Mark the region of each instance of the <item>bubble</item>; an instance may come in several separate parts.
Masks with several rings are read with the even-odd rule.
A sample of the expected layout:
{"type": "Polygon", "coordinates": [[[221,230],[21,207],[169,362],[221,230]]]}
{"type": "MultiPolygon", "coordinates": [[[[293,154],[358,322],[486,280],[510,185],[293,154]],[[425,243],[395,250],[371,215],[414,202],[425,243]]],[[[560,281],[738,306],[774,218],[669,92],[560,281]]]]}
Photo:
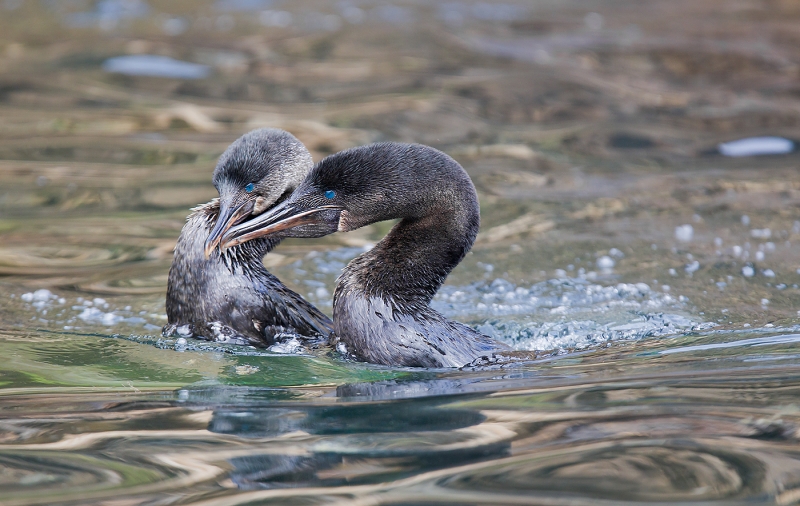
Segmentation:
{"type": "Polygon", "coordinates": [[[30,293],[26,293],[20,296],[21,299],[26,302],[44,302],[58,297],[47,289],[40,289],[30,293]]]}
{"type": "Polygon", "coordinates": [[[694,231],[692,225],[688,224],[686,224],[676,227],[675,232],[675,238],[682,242],[688,242],[692,240],[694,231]]]}
{"type": "Polygon", "coordinates": [[[615,261],[610,257],[605,255],[598,258],[597,263],[598,268],[604,271],[608,271],[612,269],[615,265],[615,261]]]}

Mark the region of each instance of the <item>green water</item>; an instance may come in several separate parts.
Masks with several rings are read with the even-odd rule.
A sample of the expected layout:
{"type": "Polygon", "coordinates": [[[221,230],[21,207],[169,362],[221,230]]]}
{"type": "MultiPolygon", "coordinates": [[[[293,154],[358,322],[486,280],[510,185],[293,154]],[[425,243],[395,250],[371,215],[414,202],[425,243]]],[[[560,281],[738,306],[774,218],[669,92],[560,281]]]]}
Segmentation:
{"type": "MultiPolygon", "coordinates": [[[[795,504],[800,502],[800,178],[798,154],[728,158],[716,151],[719,143],[766,134],[800,140],[800,68],[795,30],[800,11],[793,3],[671,2],[632,3],[456,2],[337,3],[248,1],[150,2],[4,0],[0,13],[0,505],[267,504],[795,504]],[[334,350],[269,350],[163,338],[164,295],[173,246],[189,209],[217,195],[209,180],[216,158],[240,134],[263,125],[288,129],[307,145],[317,160],[329,153],[377,140],[424,142],[450,153],[469,171],[480,193],[483,227],[475,246],[432,303],[439,310],[517,349],[515,363],[450,370],[397,369],[348,361],[334,350]],[[207,66],[201,79],[131,75],[103,71],[108,57],[153,54],[207,66]]],[[[264,260],[270,270],[328,314],[336,276],[346,262],[382,237],[392,224],[383,223],[316,241],[288,240],[264,260]]]]}

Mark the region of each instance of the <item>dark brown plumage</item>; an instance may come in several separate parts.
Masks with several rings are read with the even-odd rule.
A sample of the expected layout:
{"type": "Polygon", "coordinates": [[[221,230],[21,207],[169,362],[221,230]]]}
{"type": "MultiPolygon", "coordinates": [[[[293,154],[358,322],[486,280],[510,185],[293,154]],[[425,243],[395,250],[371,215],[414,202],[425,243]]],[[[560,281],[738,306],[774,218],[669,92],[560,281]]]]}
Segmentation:
{"type": "Polygon", "coordinates": [[[479,207],[474,186],[463,168],[446,154],[427,146],[395,143],[380,143],[344,151],[327,157],[318,164],[288,199],[265,214],[231,229],[222,239],[223,247],[278,234],[296,237],[318,237],[337,231],[349,231],[375,222],[398,218],[402,220],[374,248],[351,261],[339,278],[334,296],[334,327],[336,336],[350,352],[367,361],[381,364],[432,367],[457,367],[508,348],[462,324],[450,321],[428,305],[447,276],[471,248],[479,229],[479,207]]]}
{"type": "Polygon", "coordinates": [[[178,334],[225,342],[266,346],[274,343],[278,334],[295,334],[316,339],[328,337],[332,329],[332,322],[316,308],[284,285],[263,266],[263,258],[281,239],[277,237],[258,239],[227,250],[222,254],[216,246],[223,232],[234,225],[266,211],[294,190],[314,164],[304,145],[289,133],[275,129],[260,129],[246,134],[233,143],[221,156],[214,172],[213,181],[221,197],[195,208],[181,231],[169,275],[166,303],[168,322],[163,331],[165,335],[178,334]]]}

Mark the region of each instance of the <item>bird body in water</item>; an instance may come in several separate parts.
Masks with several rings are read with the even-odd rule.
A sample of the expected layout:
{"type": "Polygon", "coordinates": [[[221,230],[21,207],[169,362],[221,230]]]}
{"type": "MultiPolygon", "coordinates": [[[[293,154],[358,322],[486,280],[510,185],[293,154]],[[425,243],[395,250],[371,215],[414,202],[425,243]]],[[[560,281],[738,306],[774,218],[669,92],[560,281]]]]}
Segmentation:
{"type": "Polygon", "coordinates": [[[233,143],[221,156],[214,172],[213,181],[221,197],[198,207],[190,214],[178,240],[169,274],[166,307],[168,322],[163,331],[164,335],[178,334],[225,342],[269,346],[279,334],[296,334],[312,338],[326,338],[332,331],[332,322],[316,308],[284,285],[263,266],[263,257],[281,241],[279,237],[260,238],[222,252],[217,247],[222,234],[231,227],[266,211],[294,190],[314,164],[311,155],[299,140],[287,132],[275,129],[259,129],[246,134],[233,143]]]}
{"type": "Polygon", "coordinates": [[[350,231],[375,222],[399,218],[400,222],[374,248],[351,261],[340,276],[334,295],[333,316],[335,335],[353,353],[361,359],[378,364],[429,367],[459,367],[508,348],[464,325],[447,319],[428,305],[434,295],[454,267],[462,260],[473,244],[479,228],[479,208],[475,188],[465,170],[449,156],[428,146],[396,143],[379,143],[348,150],[329,156],[316,165],[292,195],[276,207],[262,215],[230,229],[221,240],[223,248],[278,234],[294,237],[319,237],[338,231],[350,231]]]}

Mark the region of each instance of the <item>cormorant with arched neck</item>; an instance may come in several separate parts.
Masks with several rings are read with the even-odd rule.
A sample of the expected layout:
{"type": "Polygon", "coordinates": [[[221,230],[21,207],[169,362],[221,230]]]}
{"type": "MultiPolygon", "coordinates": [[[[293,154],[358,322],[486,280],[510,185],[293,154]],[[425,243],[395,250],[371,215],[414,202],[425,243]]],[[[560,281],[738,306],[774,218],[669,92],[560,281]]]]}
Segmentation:
{"type": "Polygon", "coordinates": [[[223,234],[232,227],[265,212],[290,194],[304,178],[313,165],[311,155],[302,143],[289,133],[278,129],[259,129],[248,133],[236,140],[221,156],[214,170],[213,183],[221,197],[196,208],[190,214],[178,240],[169,274],[166,304],[168,323],[163,330],[164,335],[193,336],[216,341],[265,346],[273,344],[279,334],[294,334],[317,339],[328,337],[333,329],[330,319],[267,271],[263,264],[263,257],[281,241],[279,237],[260,238],[221,252],[217,246],[223,234]]]}
{"type": "Polygon", "coordinates": [[[291,196],[267,213],[232,228],[221,239],[222,248],[240,247],[248,241],[278,235],[295,237],[319,237],[338,231],[347,232],[375,222],[393,219],[401,220],[373,249],[357,257],[346,266],[338,281],[334,295],[333,318],[336,338],[345,344],[349,351],[364,360],[379,364],[429,367],[458,367],[509,348],[465,325],[447,319],[428,305],[447,276],[472,247],[479,228],[479,208],[476,191],[466,171],[451,157],[431,147],[415,144],[379,143],[348,150],[329,156],[316,165],[291,196]]]}

